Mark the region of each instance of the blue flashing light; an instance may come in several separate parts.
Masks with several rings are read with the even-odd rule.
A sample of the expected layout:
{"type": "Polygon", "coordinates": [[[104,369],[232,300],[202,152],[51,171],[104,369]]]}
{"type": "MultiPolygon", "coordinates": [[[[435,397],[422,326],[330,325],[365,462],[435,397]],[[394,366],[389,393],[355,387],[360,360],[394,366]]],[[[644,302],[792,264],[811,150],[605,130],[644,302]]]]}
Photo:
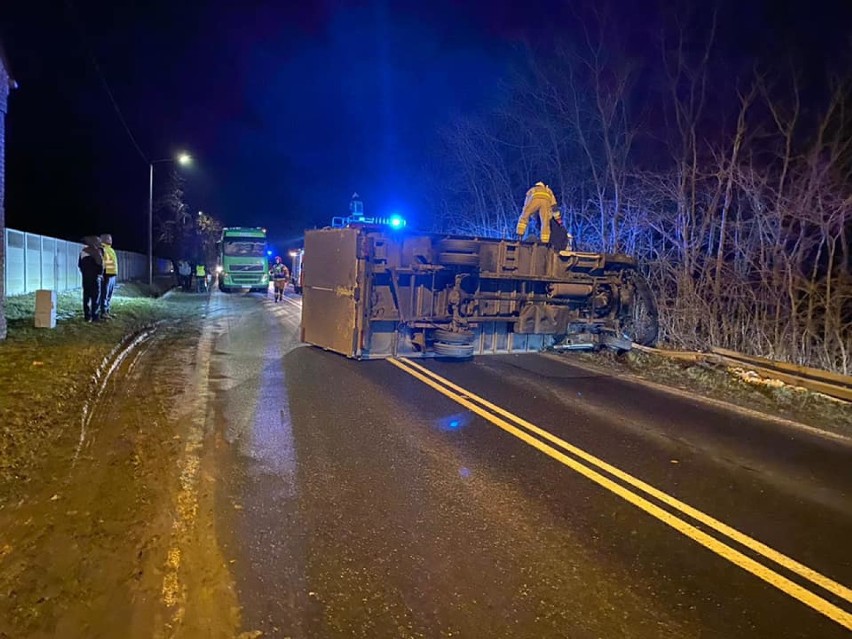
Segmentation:
{"type": "Polygon", "coordinates": [[[460,424],[459,420],[455,419],[449,422],[449,428],[453,429],[457,429],[458,428],[460,424]]]}
{"type": "Polygon", "coordinates": [[[266,250],[267,256],[272,256],[273,251],[271,250],[267,250],[267,252],[266,250]]]}
{"type": "Polygon", "coordinates": [[[346,228],[352,225],[368,225],[386,226],[393,230],[400,230],[406,227],[407,223],[404,217],[398,214],[393,214],[387,217],[365,217],[360,215],[356,216],[351,215],[347,217],[336,216],[332,218],[332,228],[346,228]]]}

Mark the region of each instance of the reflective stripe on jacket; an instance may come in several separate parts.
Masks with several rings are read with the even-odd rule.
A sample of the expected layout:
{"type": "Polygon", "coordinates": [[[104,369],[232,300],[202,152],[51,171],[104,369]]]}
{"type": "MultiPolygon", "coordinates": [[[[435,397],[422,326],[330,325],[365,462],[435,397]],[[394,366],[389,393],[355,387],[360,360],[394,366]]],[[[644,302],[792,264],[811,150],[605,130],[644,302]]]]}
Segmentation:
{"type": "Polygon", "coordinates": [[[118,261],[116,252],[109,244],[103,244],[103,255],[104,271],[106,275],[117,275],[118,271],[118,261]]]}
{"type": "Polygon", "coordinates": [[[542,187],[534,186],[528,190],[526,196],[524,206],[526,206],[534,199],[546,199],[550,206],[556,206],[557,201],[553,192],[550,188],[546,186],[542,187]]]}

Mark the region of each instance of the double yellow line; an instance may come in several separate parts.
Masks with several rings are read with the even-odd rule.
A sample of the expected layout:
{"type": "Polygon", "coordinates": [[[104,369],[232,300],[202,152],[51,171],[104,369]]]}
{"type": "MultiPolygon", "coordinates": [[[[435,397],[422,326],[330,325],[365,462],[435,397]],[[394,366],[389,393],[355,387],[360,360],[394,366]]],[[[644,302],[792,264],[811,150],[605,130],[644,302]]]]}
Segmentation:
{"type": "Polygon", "coordinates": [[[732,541],[769,560],[848,603],[852,603],[852,590],[822,574],[635,477],[459,386],[413,361],[393,358],[389,360],[391,364],[527,444],[556,460],[708,549],[768,583],[846,628],[852,631],[852,614],[821,596],[729,545],[726,541],[732,541]],[[683,515],[717,532],[726,540],[722,541],[700,529],[679,515],[683,515]],[[651,497],[679,514],[672,513],[646,497],[651,497]]]}

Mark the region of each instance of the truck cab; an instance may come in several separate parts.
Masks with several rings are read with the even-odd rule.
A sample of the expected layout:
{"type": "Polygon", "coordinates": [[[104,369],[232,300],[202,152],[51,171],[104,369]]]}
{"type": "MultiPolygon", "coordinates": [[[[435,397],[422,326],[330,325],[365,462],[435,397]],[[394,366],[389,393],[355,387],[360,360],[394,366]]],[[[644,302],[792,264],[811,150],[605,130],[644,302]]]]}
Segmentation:
{"type": "Polygon", "coordinates": [[[269,276],[266,229],[260,228],[230,227],[223,229],[220,244],[219,288],[224,292],[247,289],[256,292],[264,292],[268,290],[269,276]]]}

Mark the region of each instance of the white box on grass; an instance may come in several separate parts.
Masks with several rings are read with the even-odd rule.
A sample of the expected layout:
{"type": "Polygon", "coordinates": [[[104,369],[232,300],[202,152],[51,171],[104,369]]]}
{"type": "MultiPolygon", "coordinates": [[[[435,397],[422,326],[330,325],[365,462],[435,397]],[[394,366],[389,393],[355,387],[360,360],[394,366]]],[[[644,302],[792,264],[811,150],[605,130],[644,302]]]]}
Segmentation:
{"type": "Polygon", "coordinates": [[[35,304],[35,312],[36,314],[55,311],[57,307],[57,291],[41,289],[36,291],[35,304]]]}
{"type": "Polygon", "coordinates": [[[57,319],[56,308],[46,312],[37,312],[35,315],[35,328],[55,328],[57,319]]]}

